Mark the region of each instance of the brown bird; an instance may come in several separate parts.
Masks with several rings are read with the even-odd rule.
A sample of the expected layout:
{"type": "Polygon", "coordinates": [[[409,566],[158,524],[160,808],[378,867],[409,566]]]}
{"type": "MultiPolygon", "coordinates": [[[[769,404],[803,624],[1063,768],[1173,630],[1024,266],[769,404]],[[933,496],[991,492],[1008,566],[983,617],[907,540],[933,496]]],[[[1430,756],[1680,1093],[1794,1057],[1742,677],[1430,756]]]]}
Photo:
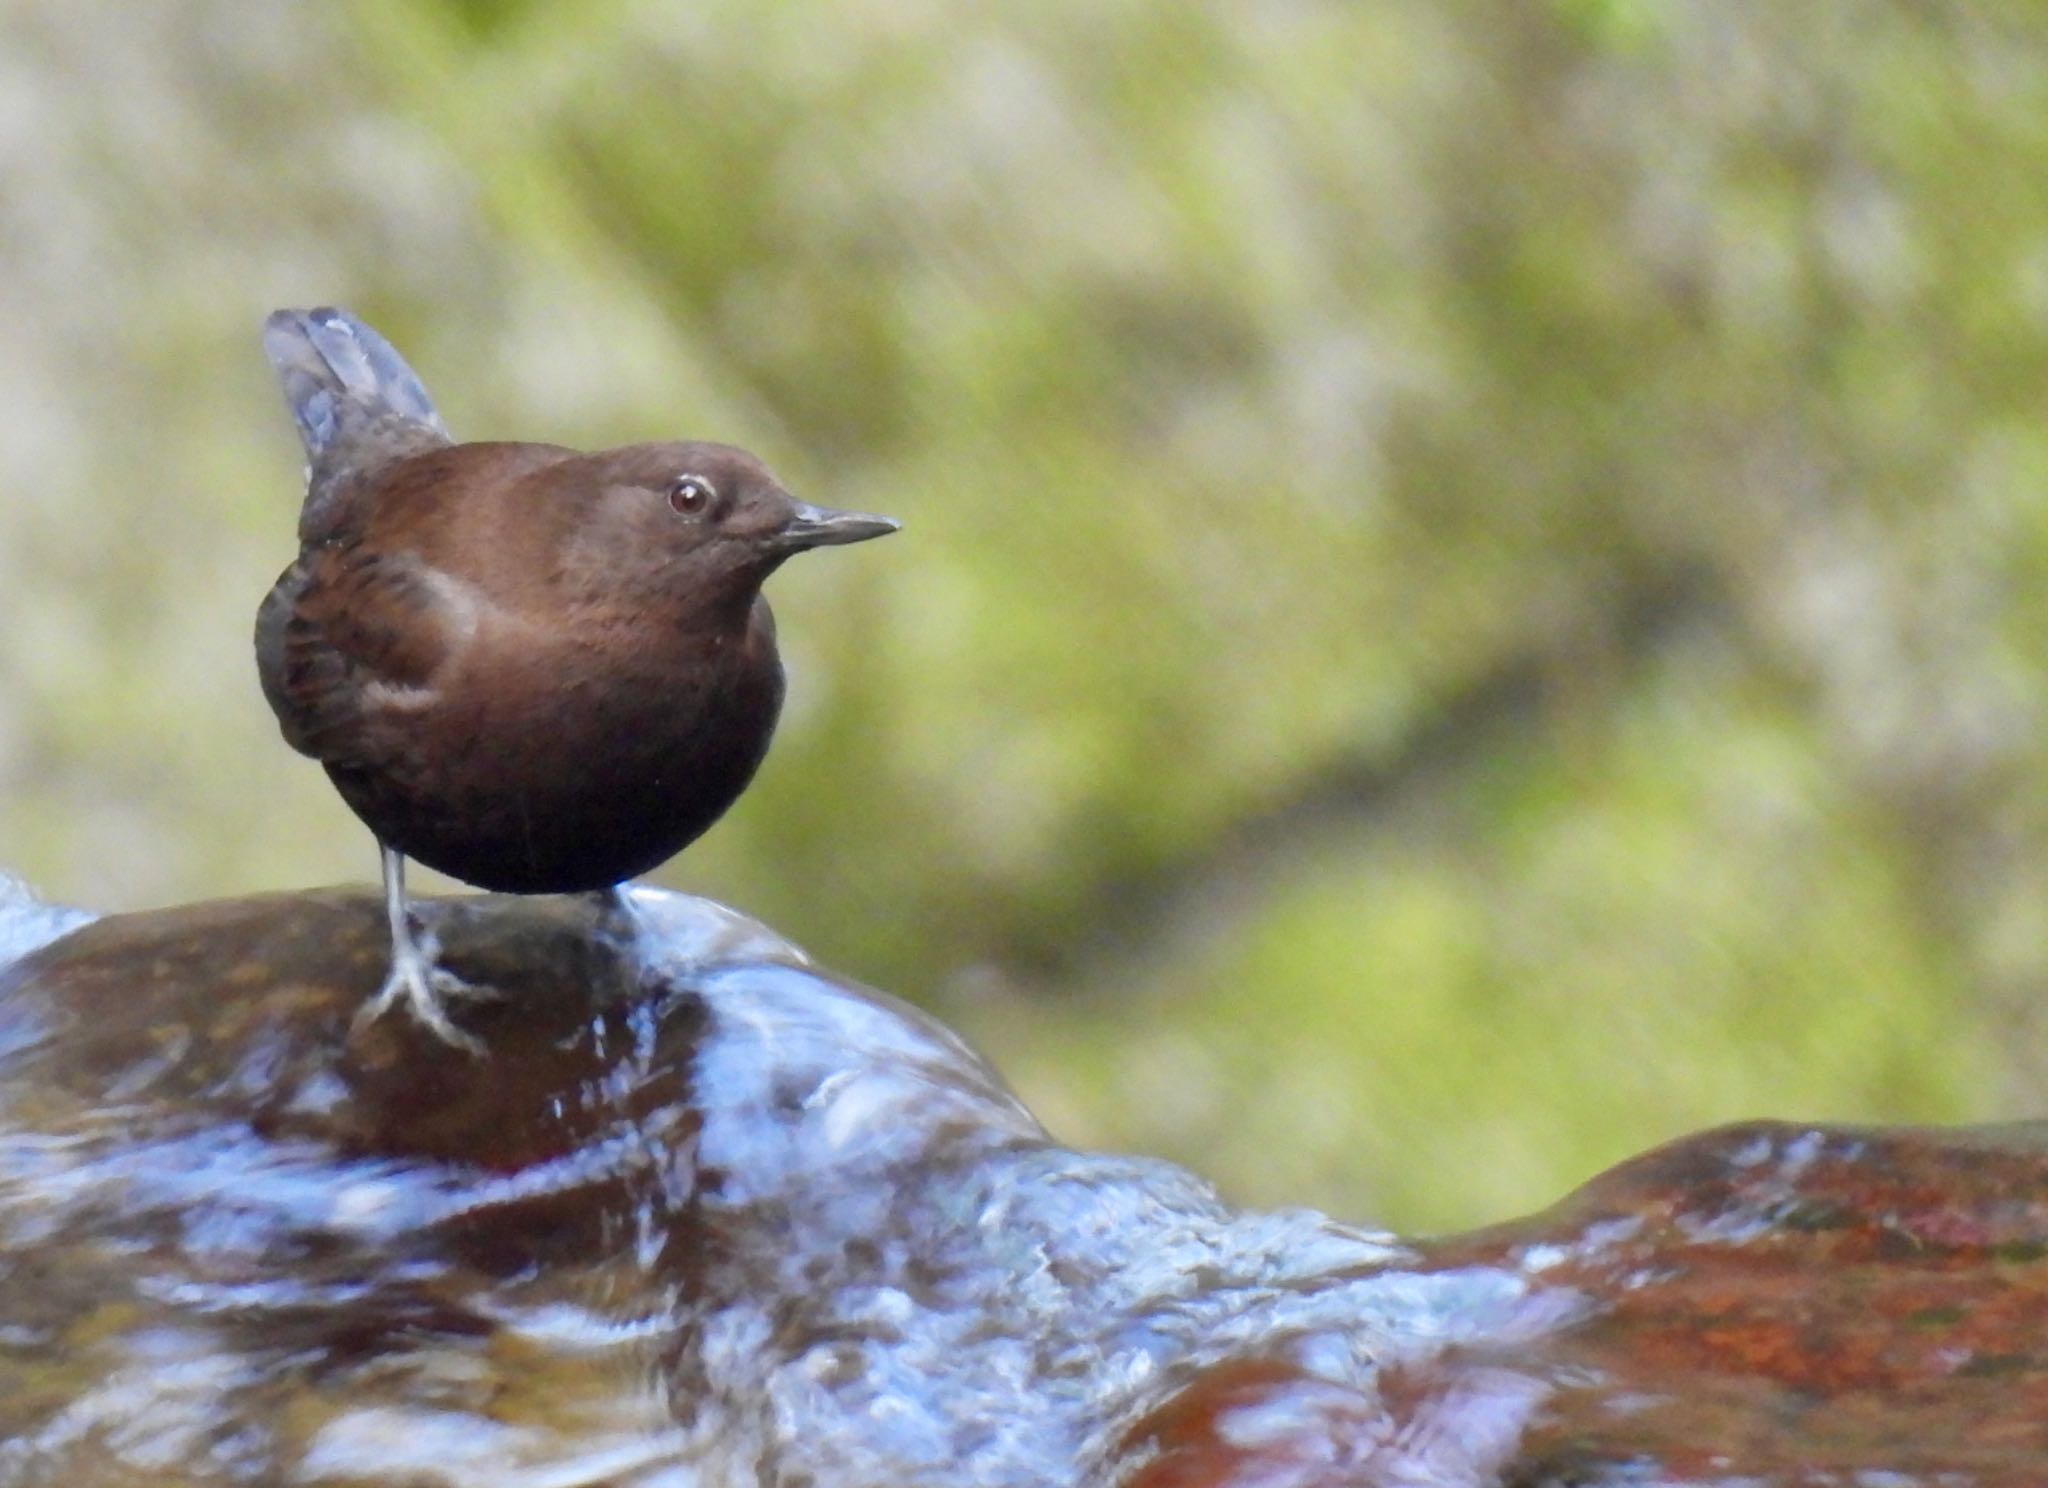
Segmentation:
{"type": "Polygon", "coordinates": [[[435,964],[432,937],[415,934],[403,881],[407,856],[489,891],[536,893],[606,890],[665,861],[703,833],[739,796],[766,755],[785,687],[763,583],[788,556],[816,546],[857,542],[897,530],[891,519],[798,502],[752,454],[720,443],[649,443],[589,454],[541,443],[453,443],[420,381],[382,336],[345,311],[323,308],[271,314],[263,338],[308,452],[308,486],[299,524],[300,553],[259,607],[255,639],[260,683],[290,745],[322,763],[342,797],[379,840],[394,954],[385,985],[359,1016],[372,1019],[400,1000],[446,1041],[481,1048],[450,1021],[441,998],[478,991],[435,964]]]}

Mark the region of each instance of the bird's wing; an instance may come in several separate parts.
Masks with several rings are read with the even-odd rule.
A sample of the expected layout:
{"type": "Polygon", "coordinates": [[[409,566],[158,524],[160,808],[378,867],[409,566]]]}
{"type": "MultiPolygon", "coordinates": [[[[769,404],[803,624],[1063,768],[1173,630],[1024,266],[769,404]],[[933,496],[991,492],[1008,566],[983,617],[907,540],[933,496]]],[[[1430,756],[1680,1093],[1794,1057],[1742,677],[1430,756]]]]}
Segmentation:
{"type": "Polygon", "coordinates": [[[352,543],[307,550],[280,578],[259,609],[255,638],[260,680],[289,745],[332,766],[386,768],[403,746],[405,718],[438,701],[437,678],[477,624],[476,600],[467,585],[431,569],[411,555],[381,556],[352,543]]]}

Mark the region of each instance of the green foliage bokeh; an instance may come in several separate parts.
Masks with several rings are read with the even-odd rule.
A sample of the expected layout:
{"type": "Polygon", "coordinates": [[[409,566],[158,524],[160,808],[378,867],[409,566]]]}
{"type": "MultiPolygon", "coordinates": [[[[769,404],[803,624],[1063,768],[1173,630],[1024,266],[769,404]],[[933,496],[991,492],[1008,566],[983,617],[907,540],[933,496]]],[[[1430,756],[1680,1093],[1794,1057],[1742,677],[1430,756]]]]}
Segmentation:
{"type": "Polygon", "coordinates": [[[1064,1138],[1184,1159],[1248,1202],[1305,1202],[1406,1227],[1476,1223],[1544,1202],[1603,1165],[1688,1128],[1749,1115],[1900,1121],[2036,1114],[2048,861],[2041,793],[2048,454],[2048,16],[2041,7],[1618,0],[1050,0],[1034,6],[361,0],[322,12],[236,0],[116,12],[0,0],[0,300],[9,427],[0,444],[0,852],[47,893],[107,908],[368,876],[368,840],[264,714],[246,652],[253,604],[288,556],[298,457],[253,337],[275,303],[349,303],[409,353],[459,434],[590,444],[690,434],[753,446],[803,495],[904,518],[901,538],[796,564],[775,580],[793,699],[769,766],[729,820],[661,876],[755,912],[844,971],[933,1005],[985,1048],[1064,1138]]]}

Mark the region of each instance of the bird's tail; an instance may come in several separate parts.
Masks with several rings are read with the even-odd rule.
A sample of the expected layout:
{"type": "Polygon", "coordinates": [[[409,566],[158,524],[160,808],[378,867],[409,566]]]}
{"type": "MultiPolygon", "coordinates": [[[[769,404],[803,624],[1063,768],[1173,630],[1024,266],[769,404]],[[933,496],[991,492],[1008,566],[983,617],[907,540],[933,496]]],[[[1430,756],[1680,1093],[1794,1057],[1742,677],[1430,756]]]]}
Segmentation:
{"type": "Polygon", "coordinates": [[[315,473],[328,463],[337,443],[378,430],[386,441],[409,426],[433,438],[419,442],[446,442],[450,437],[422,382],[396,351],[379,333],[345,310],[325,306],[309,310],[281,309],[267,317],[263,340],[315,473]]]}

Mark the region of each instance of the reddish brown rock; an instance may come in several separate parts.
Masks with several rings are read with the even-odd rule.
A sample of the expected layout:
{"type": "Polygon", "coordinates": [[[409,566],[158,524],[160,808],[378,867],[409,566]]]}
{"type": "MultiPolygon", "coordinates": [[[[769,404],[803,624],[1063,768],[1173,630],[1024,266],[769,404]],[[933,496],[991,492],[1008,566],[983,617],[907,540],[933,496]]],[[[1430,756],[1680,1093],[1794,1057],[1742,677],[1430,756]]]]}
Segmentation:
{"type": "MultiPolygon", "coordinates": [[[[619,916],[586,901],[461,900],[440,910],[445,959],[504,996],[464,1015],[491,1053],[473,1060],[396,1017],[352,1034],[349,1019],[383,972],[382,909],[370,894],[252,900],[95,922],[0,970],[0,1484],[262,1483],[991,1485],[1110,1484],[1133,1488],[1663,1484],[2021,1485],[2048,1478],[2048,1149],[2043,1130],[1863,1131],[1755,1124],[1677,1142],[1613,1171],[1542,1216],[1470,1235],[1412,1245],[1303,1214],[1242,1214],[1171,1165],[1062,1150],[949,1032],[901,1004],[831,979],[766,930],[700,901],[637,892],[619,916]]],[[[71,923],[0,894],[0,946],[49,939],[71,923]]]]}
{"type": "Polygon", "coordinates": [[[1876,1485],[1909,1480],[2012,1484],[2048,1482],[2048,1125],[1963,1130],[1855,1129],[1754,1122],[1686,1139],[1623,1164],[1537,1218],[1431,1248],[1430,1265],[1509,1264],[1542,1286],[1582,1291],[1593,1303],[1582,1323],[1528,1347],[1521,1358],[1557,1385],[1520,1455],[1561,1481],[1622,1477],[1627,1463],[1651,1460],[1666,1480],[1709,1483],[1736,1477],[1795,1483],[1829,1471],[1840,1481],[1876,1485]]]}

